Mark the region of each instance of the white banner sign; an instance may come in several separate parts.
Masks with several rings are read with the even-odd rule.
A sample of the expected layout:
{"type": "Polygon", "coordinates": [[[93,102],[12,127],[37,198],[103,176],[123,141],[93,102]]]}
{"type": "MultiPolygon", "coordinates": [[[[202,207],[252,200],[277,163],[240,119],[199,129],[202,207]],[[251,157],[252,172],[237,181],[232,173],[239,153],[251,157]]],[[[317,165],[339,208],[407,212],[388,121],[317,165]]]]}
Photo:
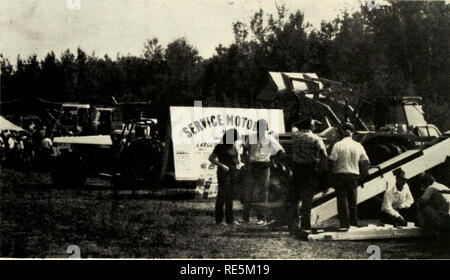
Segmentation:
{"type": "Polygon", "coordinates": [[[269,126],[269,131],[272,131],[275,137],[280,133],[285,133],[283,111],[279,109],[253,109],[231,108],[207,107],[196,106],[192,107],[170,107],[174,161],[175,165],[175,174],[177,180],[193,180],[204,179],[215,184],[216,172],[216,167],[209,162],[208,158],[214,147],[222,138],[222,136],[226,130],[234,128],[238,131],[241,137],[256,132],[256,122],[261,119],[266,120],[269,126]]]}

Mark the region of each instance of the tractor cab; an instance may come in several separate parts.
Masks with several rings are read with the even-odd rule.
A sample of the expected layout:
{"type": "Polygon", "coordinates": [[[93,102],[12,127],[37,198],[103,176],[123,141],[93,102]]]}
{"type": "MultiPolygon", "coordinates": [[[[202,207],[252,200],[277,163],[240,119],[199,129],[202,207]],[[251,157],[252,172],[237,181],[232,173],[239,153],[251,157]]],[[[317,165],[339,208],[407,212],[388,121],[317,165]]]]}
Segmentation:
{"type": "Polygon", "coordinates": [[[140,118],[132,120],[125,123],[121,133],[121,139],[126,139],[127,142],[130,142],[136,139],[146,139],[154,137],[158,134],[156,127],[157,123],[157,119],[145,118],[140,118]]]}
{"type": "Polygon", "coordinates": [[[440,131],[434,126],[428,124],[424,117],[424,113],[422,109],[421,101],[422,101],[421,97],[407,97],[396,96],[392,97],[388,97],[377,99],[374,121],[376,130],[386,130],[399,133],[412,133],[416,136],[429,137],[437,137],[441,136],[440,131]]]}
{"type": "Polygon", "coordinates": [[[424,116],[421,103],[421,97],[391,96],[383,96],[371,101],[364,100],[359,109],[359,116],[363,118],[370,127],[370,131],[361,135],[359,140],[365,148],[373,164],[378,164],[384,161],[408,150],[427,145],[431,140],[443,136],[436,126],[427,123],[424,116]]]}

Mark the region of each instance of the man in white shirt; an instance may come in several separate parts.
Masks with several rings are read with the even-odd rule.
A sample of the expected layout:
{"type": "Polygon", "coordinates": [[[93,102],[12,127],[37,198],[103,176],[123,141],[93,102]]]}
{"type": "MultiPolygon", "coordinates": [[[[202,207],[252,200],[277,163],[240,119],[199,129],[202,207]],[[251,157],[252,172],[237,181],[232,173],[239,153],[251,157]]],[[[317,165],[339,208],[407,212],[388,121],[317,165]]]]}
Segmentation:
{"type": "Polygon", "coordinates": [[[329,157],[331,168],[334,178],[338,212],[338,216],[340,221],[340,230],[346,230],[351,226],[358,226],[357,207],[357,182],[359,175],[366,176],[369,164],[369,159],[362,145],[351,138],[355,127],[350,123],[345,123],[341,128],[343,139],[334,144],[332,151],[329,157]]]}
{"type": "MultiPolygon", "coordinates": [[[[284,155],[285,151],[276,139],[272,135],[268,134],[268,124],[263,118],[257,122],[257,134],[250,134],[244,145],[244,153],[248,159],[250,174],[252,182],[248,187],[244,204],[243,215],[243,222],[246,223],[249,221],[251,209],[251,205],[253,202],[255,194],[255,190],[264,196],[261,200],[266,201],[268,200],[268,190],[270,174],[270,165],[271,157],[277,155],[284,155]]],[[[264,225],[268,223],[265,216],[259,211],[257,224],[264,225]]]]}
{"type": "Polygon", "coordinates": [[[406,221],[415,222],[417,215],[417,210],[413,197],[411,193],[405,177],[405,173],[402,169],[398,169],[393,171],[393,173],[396,177],[396,182],[394,186],[389,186],[385,192],[383,201],[381,209],[381,222],[388,224],[392,224],[395,226],[404,226],[408,223],[406,221]]]}
{"type": "Polygon", "coordinates": [[[52,148],[52,142],[50,138],[51,137],[46,137],[41,141],[42,147],[42,149],[47,150],[51,150],[52,148]]]}
{"type": "Polygon", "coordinates": [[[44,166],[48,166],[50,163],[50,161],[53,149],[53,145],[50,134],[48,136],[43,139],[42,138],[41,144],[42,158],[43,164],[44,166]]]}

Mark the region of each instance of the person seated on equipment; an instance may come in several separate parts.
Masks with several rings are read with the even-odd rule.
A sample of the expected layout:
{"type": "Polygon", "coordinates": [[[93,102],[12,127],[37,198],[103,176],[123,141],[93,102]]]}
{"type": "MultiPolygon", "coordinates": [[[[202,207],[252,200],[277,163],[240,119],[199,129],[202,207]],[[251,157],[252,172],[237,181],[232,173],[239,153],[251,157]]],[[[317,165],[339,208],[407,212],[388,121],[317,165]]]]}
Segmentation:
{"type": "Polygon", "coordinates": [[[406,226],[408,221],[415,222],[417,215],[417,208],[411,193],[405,177],[405,172],[401,169],[397,169],[392,172],[396,177],[396,182],[394,186],[389,186],[385,192],[383,201],[381,209],[381,222],[388,224],[391,224],[395,226],[406,226]]]}
{"type": "Polygon", "coordinates": [[[425,237],[426,236],[435,238],[450,237],[450,189],[446,186],[435,181],[432,176],[428,181],[428,186],[425,190],[422,196],[418,201],[419,207],[419,224],[425,237]]]}

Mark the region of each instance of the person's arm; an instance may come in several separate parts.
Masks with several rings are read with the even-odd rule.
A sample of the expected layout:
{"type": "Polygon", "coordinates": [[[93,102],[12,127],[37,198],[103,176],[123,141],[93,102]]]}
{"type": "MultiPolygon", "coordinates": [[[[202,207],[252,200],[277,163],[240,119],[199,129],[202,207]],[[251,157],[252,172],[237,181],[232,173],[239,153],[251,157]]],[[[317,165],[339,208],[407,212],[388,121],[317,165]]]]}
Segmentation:
{"type": "Polygon", "coordinates": [[[209,159],[210,162],[216,165],[220,168],[222,168],[225,172],[229,171],[229,167],[222,163],[218,160],[218,157],[214,152],[210,154],[209,159]]]}
{"type": "Polygon", "coordinates": [[[335,144],[332,149],[332,151],[329,157],[328,158],[328,169],[332,171],[332,172],[335,171],[335,167],[337,163],[338,159],[338,148],[337,144],[335,144]]]}
{"type": "Polygon", "coordinates": [[[242,160],[243,152],[243,144],[241,142],[237,142],[235,146],[236,152],[237,152],[238,164],[238,169],[242,166],[244,165],[243,158],[242,160]]]}
{"type": "Polygon", "coordinates": [[[322,139],[320,138],[318,138],[315,144],[316,146],[317,153],[317,157],[318,157],[320,161],[327,159],[327,153],[325,145],[322,139]]]}
{"type": "Polygon", "coordinates": [[[276,158],[280,158],[286,155],[286,153],[284,149],[278,141],[272,136],[270,136],[270,146],[272,151],[270,152],[274,155],[271,157],[276,158]]]}
{"type": "Polygon", "coordinates": [[[249,139],[250,135],[248,135],[245,140],[243,144],[243,151],[241,157],[241,162],[244,163],[248,163],[249,159],[249,139]]]}
{"type": "Polygon", "coordinates": [[[414,202],[414,200],[411,193],[408,185],[406,183],[404,186],[404,190],[406,193],[405,201],[401,204],[400,208],[409,208],[414,202]]]}
{"type": "Polygon", "coordinates": [[[370,164],[368,160],[364,160],[359,162],[360,170],[360,174],[361,178],[364,178],[368,176],[368,172],[370,164]]]}
{"type": "Polygon", "coordinates": [[[370,161],[365,150],[361,144],[360,146],[361,151],[360,156],[359,162],[360,170],[360,174],[362,178],[364,178],[368,176],[368,172],[370,165],[370,161]]]}
{"type": "Polygon", "coordinates": [[[393,199],[392,199],[389,188],[385,193],[382,205],[382,211],[390,215],[399,218],[397,217],[402,217],[399,212],[395,210],[392,206],[393,199]]]}
{"type": "Polygon", "coordinates": [[[328,166],[326,165],[328,164],[327,159],[327,153],[325,145],[323,141],[319,136],[317,140],[315,143],[317,161],[316,162],[316,170],[320,172],[327,170],[328,166]]]}

